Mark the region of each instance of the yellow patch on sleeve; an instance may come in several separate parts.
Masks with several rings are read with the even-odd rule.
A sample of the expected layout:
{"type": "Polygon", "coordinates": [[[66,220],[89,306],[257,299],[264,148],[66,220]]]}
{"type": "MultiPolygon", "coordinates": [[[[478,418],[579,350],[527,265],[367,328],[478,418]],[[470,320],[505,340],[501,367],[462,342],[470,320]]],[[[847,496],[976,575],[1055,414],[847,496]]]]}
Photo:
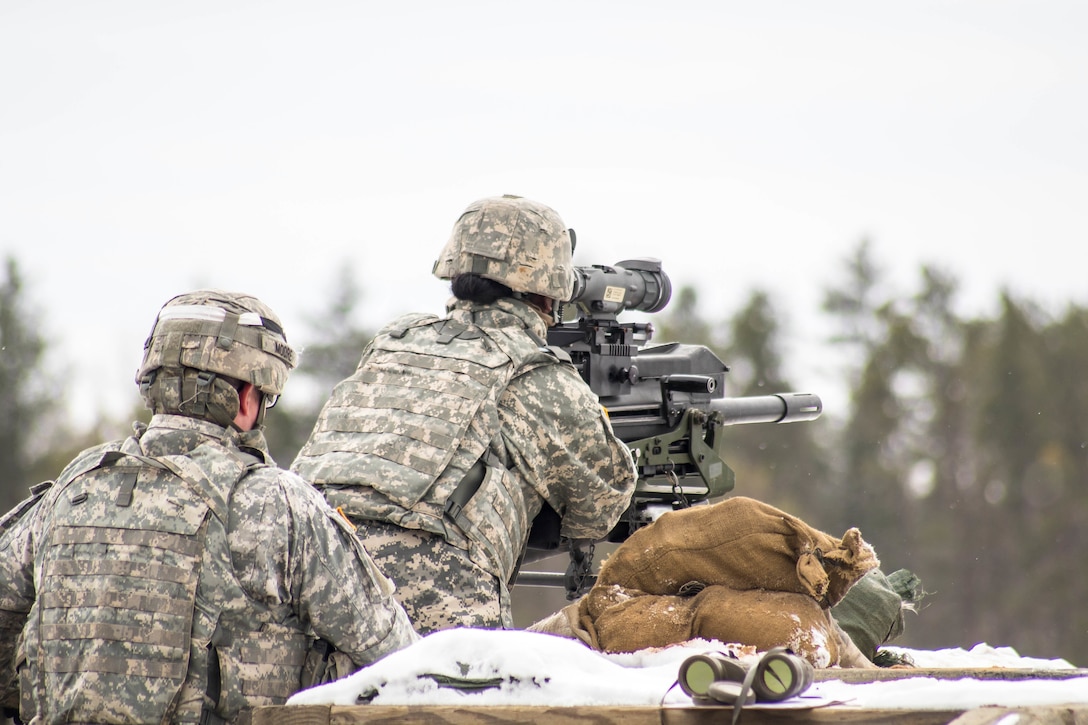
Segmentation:
{"type": "Polygon", "coordinates": [[[352,523],[347,515],[344,511],[342,507],[338,506],[336,509],[337,513],[340,515],[350,528],[352,532],[357,532],[357,527],[352,523]]]}

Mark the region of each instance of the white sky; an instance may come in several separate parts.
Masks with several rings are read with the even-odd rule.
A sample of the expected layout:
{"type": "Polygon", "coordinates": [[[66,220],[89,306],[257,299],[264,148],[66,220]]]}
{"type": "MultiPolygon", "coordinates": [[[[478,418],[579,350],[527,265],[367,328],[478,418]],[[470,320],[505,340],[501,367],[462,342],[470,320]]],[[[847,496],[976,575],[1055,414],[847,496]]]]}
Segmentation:
{"type": "MultiPolygon", "coordinates": [[[[601,654],[574,640],[528,631],[454,629],[437,632],[341,680],[297,694],[288,701],[292,705],[313,704],[356,705],[359,694],[378,692],[374,705],[447,705],[470,706],[502,705],[579,706],[665,705],[691,706],[691,701],[679,687],[673,687],[682,662],[696,652],[736,650],[722,643],[698,640],[662,649],[650,649],[628,654],[601,654]],[[489,680],[502,677],[502,686],[470,693],[437,686],[430,674],[456,678],[489,680]]],[[[1088,676],[1047,680],[1043,671],[1073,668],[1066,660],[1046,660],[1022,656],[1011,648],[979,644],[970,650],[956,649],[924,651],[889,648],[912,655],[918,668],[1004,668],[1040,670],[1041,678],[1030,680],[965,679],[948,681],[924,677],[864,684],[846,684],[839,680],[820,681],[802,694],[812,704],[848,703],[850,707],[922,710],[933,709],[964,710],[985,706],[1021,707],[1088,703],[1088,676]]],[[[756,663],[760,655],[737,653],[742,662],[756,663]]],[[[776,707],[798,707],[804,700],[781,702],[776,707]]]]}
{"type": "Polygon", "coordinates": [[[298,340],[306,313],[322,309],[339,268],[350,263],[358,274],[369,324],[408,310],[439,311],[447,290],[428,273],[460,209],[478,197],[515,192],[552,205],[579,234],[578,264],[611,263],[636,255],[661,257],[675,285],[696,284],[709,319],[725,318],[756,285],[778,298],[796,351],[789,372],[798,388],[823,394],[829,412],[839,403],[817,316],[823,286],[863,235],[871,238],[897,289],[913,289],[920,261],[936,262],[961,277],[963,313],[989,314],[1003,285],[1048,305],[1088,304],[1083,272],[1088,256],[1088,5],[1077,0],[992,0],[783,2],[592,0],[461,2],[280,1],[0,0],[0,252],[16,254],[60,356],[79,372],[73,392],[77,412],[135,402],[133,375],[155,311],[168,297],[201,285],[252,291],[274,307],[298,340]]]}

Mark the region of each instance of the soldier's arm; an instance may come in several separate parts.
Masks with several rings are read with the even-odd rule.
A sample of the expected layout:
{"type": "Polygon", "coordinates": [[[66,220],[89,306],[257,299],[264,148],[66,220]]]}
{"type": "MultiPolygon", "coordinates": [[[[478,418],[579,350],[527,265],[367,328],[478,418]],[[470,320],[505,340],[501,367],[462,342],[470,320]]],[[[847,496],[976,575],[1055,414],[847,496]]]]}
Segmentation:
{"type": "Polygon", "coordinates": [[[359,668],[419,640],[404,610],[394,597],[394,584],[377,567],[346,520],[329,506],[316,490],[309,486],[307,493],[312,502],[311,513],[298,519],[299,535],[296,540],[300,555],[294,558],[298,566],[293,575],[299,586],[300,613],[304,613],[316,633],[349,656],[359,668]]]}
{"type": "Polygon", "coordinates": [[[500,399],[499,410],[505,442],[513,460],[513,464],[563,518],[561,535],[574,539],[601,538],[612,528],[626,509],[634,491],[636,474],[628,447],[616,437],[602,407],[574,369],[562,364],[534,369],[516,378],[500,399]]]}
{"type": "Polygon", "coordinates": [[[35,591],[33,573],[32,521],[36,508],[37,499],[32,497],[15,508],[0,521],[0,708],[8,712],[17,712],[19,705],[19,689],[16,668],[16,645],[34,601],[35,591]]]}
{"type": "Polygon", "coordinates": [[[252,504],[261,508],[259,534],[251,545],[264,550],[253,554],[254,563],[264,560],[276,586],[266,585],[260,595],[290,602],[299,620],[310,627],[314,634],[351,658],[357,667],[365,665],[418,639],[403,609],[393,596],[391,582],[379,571],[345,521],[329,507],[320,493],[300,478],[286,471],[276,471],[263,476],[274,476],[277,495],[252,504]]]}

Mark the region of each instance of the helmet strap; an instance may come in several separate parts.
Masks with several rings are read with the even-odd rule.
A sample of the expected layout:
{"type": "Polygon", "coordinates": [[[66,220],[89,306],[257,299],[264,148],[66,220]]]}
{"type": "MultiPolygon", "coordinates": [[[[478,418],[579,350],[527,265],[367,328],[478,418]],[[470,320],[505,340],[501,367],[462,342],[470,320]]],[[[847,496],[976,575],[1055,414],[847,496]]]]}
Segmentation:
{"type": "Polygon", "coordinates": [[[560,300],[555,302],[553,308],[553,319],[556,325],[562,323],[568,303],[560,300]]]}
{"type": "Polygon", "coordinates": [[[211,372],[200,370],[194,374],[183,375],[182,386],[182,399],[180,408],[184,413],[193,417],[202,418],[206,416],[210,399],[210,394],[217,375],[211,372]]]}
{"type": "Polygon", "coordinates": [[[251,430],[259,431],[264,429],[265,418],[267,407],[265,404],[266,400],[265,394],[261,393],[261,399],[259,405],[258,413],[251,430]]]}
{"type": "Polygon", "coordinates": [[[562,309],[562,304],[551,298],[535,293],[524,293],[514,291],[512,296],[532,306],[545,321],[548,324],[550,319],[549,327],[557,324],[561,321],[562,309]]]}
{"type": "Polygon", "coordinates": [[[229,380],[210,372],[191,369],[159,369],[144,376],[140,381],[140,391],[147,407],[154,413],[172,414],[208,420],[224,427],[231,427],[238,410],[238,394],[229,380]]]}

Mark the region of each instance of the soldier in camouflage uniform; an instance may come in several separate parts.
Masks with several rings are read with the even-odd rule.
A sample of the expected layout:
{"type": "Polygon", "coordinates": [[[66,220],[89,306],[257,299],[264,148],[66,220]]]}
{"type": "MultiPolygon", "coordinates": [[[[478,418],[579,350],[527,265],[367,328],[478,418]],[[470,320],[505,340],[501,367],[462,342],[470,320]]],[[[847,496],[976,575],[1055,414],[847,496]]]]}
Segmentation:
{"type": "Polygon", "coordinates": [[[282,704],[295,691],[356,669],[418,639],[387,578],[372,563],[347,524],[305,481],[271,463],[261,430],[266,409],[282,391],[295,357],[272,310],[251,296],[208,290],[174,297],[158,312],[136,380],[154,417],[132,437],[87,449],[68,465],[51,488],[17,508],[0,523],[0,627],[23,624],[17,649],[0,648],[0,696],[12,696],[11,674],[17,670],[21,720],[34,723],[218,723],[244,721],[255,706],[282,704]]]}
{"type": "MultiPolygon", "coordinates": [[[[19,686],[16,665],[17,644],[27,620],[27,603],[24,607],[18,602],[32,602],[34,595],[32,588],[26,589],[33,582],[13,578],[9,581],[5,575],[0,574],[0,709],[4,717],[17,717],[19,712],[19,686]]],[[[5,572],[15,551],[24,547],[30,533],[29,522],[31,513],[39,500],[48,492],[53,482],[49,481],[31,487],[31,496],[18,505],[0,519],[0,572],[5,572]]]]}
{"type": "Polygon", "coordinates": [[[409,313],[384,327],[364,351],[356,372],[338,384],[291,468],[316,485],[332,505],[347,513],[374,559],[397,584],[397,594],[421,634],[454,626],[512,628],[509,588],[525,550],[532,521],[547,505],[562,517],[561,536],[573,543],[603,538],[626,509],[634,489],[635,473],[630,451],[614,434],[605,412],[563,352],[546,346],[547,328],[558,321],[558,305],[573,293],[572,237],[555,210],[516,196],[482,199],[466,208],[434,268],[435,276],[451,282],[454,297],[445,317],[409,313]]]}

